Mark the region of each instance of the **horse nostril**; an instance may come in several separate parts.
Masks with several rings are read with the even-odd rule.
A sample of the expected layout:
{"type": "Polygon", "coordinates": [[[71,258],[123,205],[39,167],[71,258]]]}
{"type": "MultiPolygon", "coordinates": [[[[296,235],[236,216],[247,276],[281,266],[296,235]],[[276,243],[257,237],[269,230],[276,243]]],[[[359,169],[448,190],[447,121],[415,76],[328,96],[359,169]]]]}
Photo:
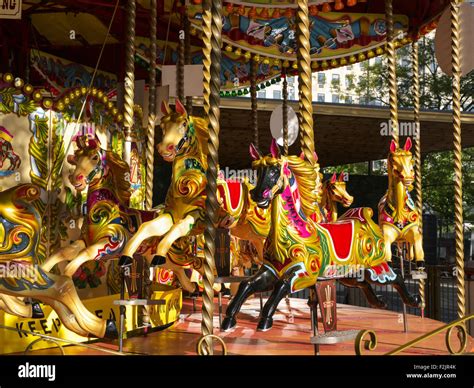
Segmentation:
{"type": "Polygon", "coordinates": [[[263,193],[263,197],[266,198],[268,198],[270,196],[271,190],[269,189],[265,189],[263,193]]]}
{"type": "Polygon", "coordinates": [[[171,144],[169,145],[168,145],[166,149],[168,150],[166,151],[173,151],[174,150],[174,146],[175,145],[171,144]]]}
{"type": "Polygon", "coordinates": [[[83,180],[84,176],[81,174],[76,177],[76,181],[80,181],[83,180]]]}

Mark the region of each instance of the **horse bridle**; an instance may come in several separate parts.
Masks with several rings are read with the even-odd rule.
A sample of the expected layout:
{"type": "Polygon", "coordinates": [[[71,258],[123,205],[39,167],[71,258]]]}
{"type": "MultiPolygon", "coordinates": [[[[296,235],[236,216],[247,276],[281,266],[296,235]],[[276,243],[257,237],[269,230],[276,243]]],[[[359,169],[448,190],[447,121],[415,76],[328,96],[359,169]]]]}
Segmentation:
{"type": "Polygon", "coordinates": [[[181,150],[184,145],[189,139],[189,134],[193,127],[193,123],[191,118],[189,116],[188,119],[186,121],[186,131],[182,138],[180,140],[175,148],[176,153],[177,153],[181,150]]]}
{"type": "Polygon", "coordinates": [[[92,171],[89,173],[85,180],[86,184],[89,184],[98,173],[101,172],[101,174],[104,170],[103,163],[103,157],[102,150],[100,149],[98,149],[97,153],[99,156],[99,161],[92,171]]]}

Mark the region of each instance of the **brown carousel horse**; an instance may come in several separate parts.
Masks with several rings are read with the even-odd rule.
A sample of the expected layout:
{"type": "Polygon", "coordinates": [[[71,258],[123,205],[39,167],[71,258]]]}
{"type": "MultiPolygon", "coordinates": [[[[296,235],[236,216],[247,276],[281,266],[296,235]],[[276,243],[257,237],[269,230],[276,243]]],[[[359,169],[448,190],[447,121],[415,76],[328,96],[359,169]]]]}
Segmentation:
{"type": "Polygon", "coordinates": [[[30,316],[37,319],[42,314],[40,310],[35,311],[35,307],[26,305],[21,298],[32,298],[51,305],[67,328],[81,335],[91,334],[96,337],[115,337],[117,333],[114,322],[100,319],[87,310],[78,297],[73,281],[70,277],[56,275],[45,270],[38,265],[35,253],[39,243],[41,223],[41,217],[35,206],[35,201],[40,197],[40,189],[34,184],[22,184],[0,193],[0,292],[2,300],[1,306],[8,312],[21,316],[30,316]]]}
{"type": "Polygon", "coordinates": [[[251,145],[251,154],[254,160],[253,165],[257,170],[257,184],[250,194],[260,208],[268,208],[271,204],[271,228],[265,243],[264,264],[256,274],[240,284],[238,293],[229,304],[221,328],[225,331],[232,329],[236,324],[235,317],[245,300],[255,292],[273,290],[263,309],[257,329],[263,331],[270,329],[273,323],[272,318],[281,299],[291,292],[295,292],[314,285],[318,278],[323,276],[338,278],[345,286],[362,288],[372,307],[384,307],[384,303],[379,300],[372,289],[371,284],[391,284],[399,293],[404,303],[413,306],[419,307],[419,295],[410,295],[400,273],[389,266],[387,262],[381,230],[371,219],[372,211],[368,208],[352,209],[342,216],[337,223],[318,223],[313,221],[312,216],[317,207],[315,193],[316,171],[310,163],[300,157],[292,156],[281,156],[276,141],[272,141],[271,156],[263,156],[251,145]],[[363,278],[351,277],[351,269],[363,268],[363,278]],[[339,274],[339,269],[348,269],[348,273],[339,274]]]}
{"type": "MultiPolygon", "coordinates": [[[[151,237],[161,237],[156,249],[156,254],[151,263],[162,263],[166,261],[166,255],[174,242],[185,236],[202,234],[204,230],[204,216],[206,195],[207,145],[208,133],[206,120],[193,116],[189,116],[180,101],[176,99],[176,111],[172,111],[166,102],[162,104],[162,110],[164,115],[161,120],[161,127],[163,131],[163,138],[157,149],[165,161],[173,162],[172,173],[172,182],[167,194],[163,210],[156,218],[148,222],[143,223],[135,234],[128,242],[123,252],[121,264],[129,263],[142,242],[151,237]]],[[[251,201],[247,184],[234,181],[228,182],[220,180],[218,184],[218,196],[220,203],[219,225],[229,228],[233,236],[253,242],[260,256],[263,251],[263,242],[269,230],[269,212],[259,208],[251,201]]]]}
{"type": "Polygon", "coordinates": [[[346,208],[350,207],[352,203],[354,198],[347,192],[346,187],[346,183],[343,178],[344,178],[344,174],[341,172],[338,178],[334,172],[332,178],[328,180],[323,183],[323,193],[322,198],[321,205],[324,210],[327,221],[332,222],[336,222],[338,218],[338,214],[337,203],[341,203],[346,208]]]}
{"type": "Polygon", "coordinates": [[[387,261],[391,261],[392,254],[391,249],[392,242],[406,242],[409,247],[408,251],[410,260],[416,259],[416,263],[419,268],[424,268],[424,254],[422,242],[421,216],[410,196],[409,191],[414,181],[414,172],[412,155],[410,151],[412,144],[411,139],[407,138],[406,142],[403,149],[397,147],[394,141],[391,142],[390,151],[387,161],[388,179],[388,188],[387,193],[383,196],[378,205],[379,215],[379,224],[382,230],[384,238],[387,261]]]}

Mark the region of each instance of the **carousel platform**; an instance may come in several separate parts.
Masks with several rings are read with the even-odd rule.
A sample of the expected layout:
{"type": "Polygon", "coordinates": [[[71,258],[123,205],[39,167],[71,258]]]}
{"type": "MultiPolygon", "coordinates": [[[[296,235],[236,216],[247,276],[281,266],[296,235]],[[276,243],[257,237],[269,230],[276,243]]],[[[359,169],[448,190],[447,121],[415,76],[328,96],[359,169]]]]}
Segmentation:
{"type": "MultiPolygon", "coordinates": [[[[238,317],[238,324],[235,330],[223,334],[217,328],[214,332],[224,339],[229,355],[314,355],[314,347],[311,343],[310,312],[305,299],[290,298],[289,308],[283,299],[275,315],[273,329],[267,332],[259,332],[255,330],[258,321],[260,302],[257,297],[245,303],[238,317]]],[[[377,348],[369,353],[375,355],[385,354],[410,341],[444,325],[444,323],[427,318],[408,315],[408,332],[404,333],[402,315],[396,312],[338,304],[337,316],[338,330],[360,330],[369,329],[376,332],[378,340],[377,348]]],[[[196,301],[196,311],[190,299],[184,299],[179,320],[172,326],[165,330],[129,338],[124,341],[124,353],[148,355],[196,355],[195,347],[200,336],[201,320],[201,298],[196,301]]],[[[444,355],[448,354],[445,344],[445,334],[441,333],[401,353],[407,355],[444,355]]],[[[332,345],[320,345],[320,355],[355,355],[354,340],[332,345]]],[[[66,355],[107,355],[107,353],[72,345],[64,348],[66,355]]],[[[97,342],[93,345],[112,350],[118,350],[117,340],[112,342],[97,342]]],[[[58,350],[53,348],[33,351],[29,354],[37,355],[58,354],[58,350]]],[[[474,352],[474,339],[469,337],[466,352],[474,352]]],[[[217,303],[216,299],[214,326],[218,328],[217,303]]],[[[220,351],[219,344],[216,344],[216,353],[220,351]]],[[[227,304],[228,300],[224,298],[223,305],[227,304]]]]}

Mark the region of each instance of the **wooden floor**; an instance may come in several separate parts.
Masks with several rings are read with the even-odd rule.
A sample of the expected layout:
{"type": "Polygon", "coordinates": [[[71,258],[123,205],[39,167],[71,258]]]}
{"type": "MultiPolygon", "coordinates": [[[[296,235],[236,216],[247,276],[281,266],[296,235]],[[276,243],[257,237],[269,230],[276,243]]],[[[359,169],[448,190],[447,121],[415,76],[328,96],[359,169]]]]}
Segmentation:
{"type": "MultiPolygon", "coordinates": [[[[229,354],[238,355],[314,355],[314,348],[309,341],[311,336],[310,327],[309,309],[306,304],[306,300],[293,298],[289,300],[291,311],[283,300],[274,317],[274,328],[264,333],[255,331],[260,307],[259,299],[254,298],[245,303],[239,316],[237,328],[233,332],[223,333],[216,331],[225,341],[229,354]]],[[[378,347],[369,354],[384,354],[407,342],[443,325],[443,323],[426,318],[408,316],[408,333],[404,333],[402,316],[395,312],[338,304],[338,330],[361,329],[371,329],[376,332],[378,339],[378,347]]],[[[196,355],[195,347],[200,335],[201,321],[201,298],[197,302],[197,311],[193,312],[191,301],[185,299],[179,322],[164,331],[151,333],[146,336],[132,337],[124,341],[124,351],[128,353],[162,355],[196,355]]],[[[445,335],[441,333],[402,354],[420,355],[448,354],[445,345],[445,335]]],[[[354,355],[354,342],[350,342],[333,345],[321,345],[320,350],[321,355],[354,355]]],[[[67,346],[64,351],[69,355],[100,355],[105,353],[76,346],[67,346]]],[[[117,351],[117,341],[110,343],[99,342],[94,345],[117,351]]],[[[58,354],[58,349],[32,351],[32,354],[58,354]]],[[[474,340],[470,336],[467,351],[474,351],[474,340]]],[[[214,325],[218,328],[217,304],[214,325]]],[[[225,298],[222,303],[228,304],[225,298]]]]}

